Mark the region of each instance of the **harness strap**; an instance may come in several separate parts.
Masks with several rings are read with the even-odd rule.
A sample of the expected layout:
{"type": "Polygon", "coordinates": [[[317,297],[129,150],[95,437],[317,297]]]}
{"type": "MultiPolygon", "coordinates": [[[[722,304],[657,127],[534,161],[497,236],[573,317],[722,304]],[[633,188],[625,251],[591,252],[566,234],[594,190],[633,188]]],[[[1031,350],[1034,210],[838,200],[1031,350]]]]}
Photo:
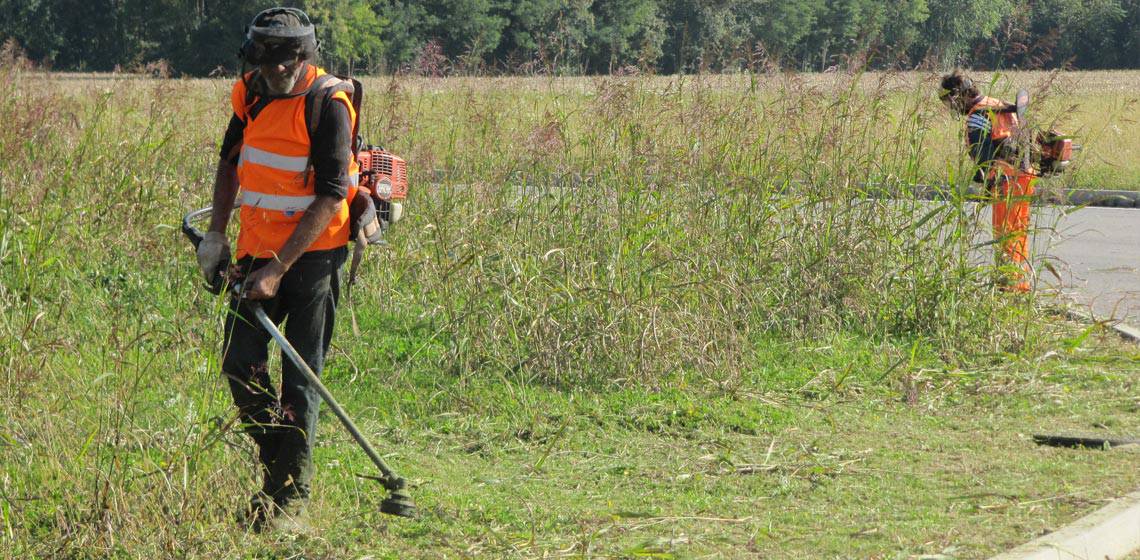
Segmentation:
{"type": "Polygon", "coordinates": [[[360,335],[351,298],[352,288],[356,282],[358,270],[368,243],[362,227],[356,236],[351,263],[349,269],[349,276],[345,288],[345,304],[349,308],[354,335],[359,337],[360,335]]]}
{"type": "Polygon", "coordinates": [[[341,81],[331,74],[326,74],[316,77],[305,98],[305,108],[306,128],[311,139],[317,130],[321,119],[322,111],[341,81]]]}

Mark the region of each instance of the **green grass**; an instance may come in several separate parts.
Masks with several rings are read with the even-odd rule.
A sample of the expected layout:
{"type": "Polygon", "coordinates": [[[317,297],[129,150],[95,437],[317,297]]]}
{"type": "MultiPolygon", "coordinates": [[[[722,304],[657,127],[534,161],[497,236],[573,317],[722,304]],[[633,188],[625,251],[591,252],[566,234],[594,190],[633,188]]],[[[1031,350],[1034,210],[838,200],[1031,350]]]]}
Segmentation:
{"type": "Polygon", "coordinates": [[[949,151],[956,130],[917,75],[543,80],[369,80],[365,135],[409,158],[413,176],[410,216],[391,234],[391,248],[372,252],[355,295],[359,338],[341,321],[326,375],[329,385],[401,472],[413,479],[421,518],[400,522],[379,515],[380,487],[353,474],[372,470],[329,415],[321,423],[315,510],[320,536],[299,541],[245,534],[231,518],[255,486],[250,445],[234,428],[234,413],[217,366],[223,302],[200,289],[190,250],[175,228],[184,211],[206,204],[229,85],[221,81],[75,80],[17,73],[0,106],[0,346],[0,552],[8,557],[263,557],[662,556],[897,557],[936,553],[979,558],[1062,524],[1135,487],[1135,454],[1035,448],[1027,436],[1039,429],[1135,433],[1137,350],[1046,313],[1037,298],[1007,298],[994,288],[992,267],[976,265],[972,239],[982,227],[962,199],[942,207],[860,201],[864,182],[963,181],[966,169],[949,151]]]}
{"type": "MultiPolygon", "coordinates": [[[[955,557],[980,558],[1034,537],[1136,487],[1140,455],[1125,452],[1036,448],[1028,437],[1037,432],[1136,434],[1136,374],[1140,372],[1140,354],[1098,333],[1073,348],[1080,327],[1067,325],[1049,338],[1057,353],[971,372],[906,365],[892,370],[889,349],[842,337],[792,352],[790,344],[770,344],[773,367],[734,391],[694,386],[673,379],[657,390],[565,391],[492,380],[461,380],[413,368],[354,372],[345,358],[335,357],[326,378],[394,465],[413,480],[421,516],[414,521],[394,520],[376,512],[383,493],[378,484],[352,476],[373,470],[330,415],[323,419],[314,510],[320,534],[300,541],[245,534],[230,519],[254,484],[251,449],[240,434],[216,429],[231,420],[219,379],[203,372],[188,384],[136,392],[93,378],[61,380],[89,399],[89,407],[49,395],[29,397],[22,409],[5,408],[6,537],[10,557],[150,555],[274,557],[304,552],[307,557],[425,557],[570,555],[636,557],[644,554],[803,557],[899,557],[946,552],[955,557]]],[[[157,366],[146,377],[180,376],[177,367],[157,366]]],[[[148,359],[126,355],[127,370],[148,359]]]]}

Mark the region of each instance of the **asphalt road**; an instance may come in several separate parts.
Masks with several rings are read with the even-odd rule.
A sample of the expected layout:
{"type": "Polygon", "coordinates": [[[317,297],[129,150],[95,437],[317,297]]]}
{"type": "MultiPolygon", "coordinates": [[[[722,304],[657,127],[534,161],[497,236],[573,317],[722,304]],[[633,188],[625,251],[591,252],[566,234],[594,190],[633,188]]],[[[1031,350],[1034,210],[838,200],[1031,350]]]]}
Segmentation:
{"type": "MultiPolygon", "coordinates": [[[[1046,271],[1038,276],[1046,289],[1050,289],[1091,311],[1097,319],[1118,319],[1134,326],[1140,326],[1140,209],[1096,208],[1034,207],[1033,214],[1036,229],[1033,241],[1034,252],[1051,260],[1061,279],[1046,271]]],[[[990,220],[987,213],[983,219],[990,220]]]]}

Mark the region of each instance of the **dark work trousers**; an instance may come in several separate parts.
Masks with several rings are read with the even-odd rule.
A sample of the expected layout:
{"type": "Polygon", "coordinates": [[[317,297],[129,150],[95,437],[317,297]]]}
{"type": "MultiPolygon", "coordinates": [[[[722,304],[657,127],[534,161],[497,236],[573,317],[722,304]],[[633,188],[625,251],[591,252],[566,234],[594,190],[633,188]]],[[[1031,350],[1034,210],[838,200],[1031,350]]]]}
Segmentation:
{"type": "MultiPolygon", "coordinates": [[[[313,470],[311,453],[315,440],[320,396],[297,367],[283,353],[280,390],[276,389],[268,370],[268,345],[272,337],[258,322],[245,300],[232,299],[225,326],[223,368],[246,431],[257,445],[264,478],[262,492],[279,504],[308,497],[313,470]]],[[[320,376],[332,336],[342,268],[347,254],[345,247],[331,250],[306,252],[282,277],[277,296],[260,302],[269,318],[279,326],[284,322],[284,336],[314,372],[320,376]]],[[[266,264],[269,260],[244,258],[237,265],[247,273],[266,264]]]]}

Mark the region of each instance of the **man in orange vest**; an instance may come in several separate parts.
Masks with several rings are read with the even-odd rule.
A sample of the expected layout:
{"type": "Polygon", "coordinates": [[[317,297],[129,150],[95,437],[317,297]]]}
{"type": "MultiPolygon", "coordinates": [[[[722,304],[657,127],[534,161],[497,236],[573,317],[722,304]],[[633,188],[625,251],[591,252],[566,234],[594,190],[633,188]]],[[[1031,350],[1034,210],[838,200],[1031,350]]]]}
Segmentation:
{"type": "MultiPolygon", "coordinates": [[[[321,373],[332,336],[342,268],[350,229],[347,199],[356,187],[357,166],[350,149],[356,116],[348,96],[339,91],[323,106],[316,130],[307,130],[306,95],[323,70],[312,64],[318,48],[314,27],[305,13],[294,8],[272,8],[258,13],[249,26],[241,52],[244,62],[256,67],[235,83],[231,96],[233,113],[224,137],[214,185],[212,221],[197,253],[201,270],[208,279],[231,259],[225,231],[235,205],[240,205],[240,230],[237,240],[237,261],[230,267],[231,277],[241,277],[245,299],[258,300],[272,320],[285,323],[284,335],[315,373],[321,373]]],[[[243,512],[243,521],[258,530],[268,527],[296,533],[309,530],[303,514],[313,472],[312,455],[320,396],[289,360],[283,360],[280,389],[271,381],[267,365],[269,334],[254,321],[243,299],[234,298],[225,323],[222,368],[245,428],[257,446],[264,483],[243,512]]]]}
{"type": "Polygon", "coordinates": [[[939,97],[952,112],[966,116],[966,138],[969,152],[978,167],[973,181],[985,184],[994,200],[992,207],[992,222],[994,238],[999,243],[1004,260],[1014,266],[1013,278],[1003,287],[1010,291],[1022,293],[1030,291],[1031,270],[1028,259],[1028,232],[1030,213],[1030,199],[1034,193],[1037,176],[1032,169],[1021,169],[1015,142],[1016,129],[1019,124],[1015,106],[982,95],[969,78],[956,72],[943,77],[939,97]]]}

